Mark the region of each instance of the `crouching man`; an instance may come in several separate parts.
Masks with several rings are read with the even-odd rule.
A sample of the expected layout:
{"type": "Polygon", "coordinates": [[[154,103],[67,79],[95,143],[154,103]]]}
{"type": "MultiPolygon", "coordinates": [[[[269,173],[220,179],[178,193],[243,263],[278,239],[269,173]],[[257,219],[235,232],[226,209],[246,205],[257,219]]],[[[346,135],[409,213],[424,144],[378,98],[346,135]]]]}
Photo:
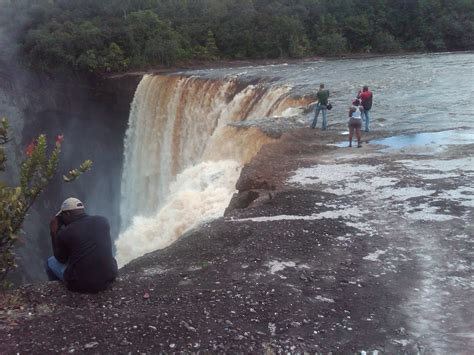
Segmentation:
{"type": "Polygon", "coordinates": [[[86,214],[83,203],[76,198],[70,197],[63,202],[60,210],[50,223],[50,231],[54,255],[47,262],[49,279],[58,279],[64,282],[69,290],[78,292],[95,293],[106,289],[115,279],[118,273],[117,263],[113,256],[109,224],[106,218],[99,216],[90,216],[86,214]]]}

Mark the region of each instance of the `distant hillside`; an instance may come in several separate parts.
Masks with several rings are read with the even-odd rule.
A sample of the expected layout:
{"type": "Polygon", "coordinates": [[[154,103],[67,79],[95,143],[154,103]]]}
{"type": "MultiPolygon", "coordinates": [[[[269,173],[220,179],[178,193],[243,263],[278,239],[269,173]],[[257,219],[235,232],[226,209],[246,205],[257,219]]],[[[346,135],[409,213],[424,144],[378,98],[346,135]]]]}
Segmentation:
{"type": "Polygon", "coordinates": [[[35,69],[49,72],[65,69],[98,74],[109,71],[117,72],[163,65],[168,66],[192,60],[283,58],[296,58],[314,55],[334,55],[365,52],[386,53],[405,51],[449,51],[474,49],[474,2],[469,0],[213,0],[16,0],[0,0],[2,7],[0,19],[7,32],[18,40],[17,49],[26,63],[35,69]]]}

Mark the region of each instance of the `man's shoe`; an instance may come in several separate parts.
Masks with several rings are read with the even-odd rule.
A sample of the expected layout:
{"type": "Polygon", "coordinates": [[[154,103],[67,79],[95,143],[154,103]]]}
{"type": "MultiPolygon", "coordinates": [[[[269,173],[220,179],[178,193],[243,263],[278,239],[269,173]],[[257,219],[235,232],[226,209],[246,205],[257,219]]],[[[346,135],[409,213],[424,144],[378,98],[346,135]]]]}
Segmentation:
{"type": "Polygon", "coordinates": [[[358,144],[357,147],[357,148],[361,148],[362,146],[362,144],[358,144]]]}

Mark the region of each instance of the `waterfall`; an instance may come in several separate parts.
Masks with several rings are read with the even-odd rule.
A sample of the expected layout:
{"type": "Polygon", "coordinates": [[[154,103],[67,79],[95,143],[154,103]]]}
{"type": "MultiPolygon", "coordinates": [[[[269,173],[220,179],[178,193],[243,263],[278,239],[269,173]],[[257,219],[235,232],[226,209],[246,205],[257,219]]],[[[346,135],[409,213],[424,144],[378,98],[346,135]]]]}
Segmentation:
{"type": "Polygon", "coordinates": [[[254,127],[238,128],[227,125],[232,122],[249,119],[256,119],[278,115],[294,103],[288,86],[273,86],[263,83],[245,85],[234,79],[208,79],[196,77],[145,75],[137,88],[131,108],[128,128],[125,140],[125,157],[122,181],[121,211],[122,231],[116,243],[118,261],[122,265],[148,252],[166,247],[188,230],[205,221],[222,216],[235,190],[235,184],[239,176],[242,165],[249,161],[263,145],[273,140],[254,127]]]}

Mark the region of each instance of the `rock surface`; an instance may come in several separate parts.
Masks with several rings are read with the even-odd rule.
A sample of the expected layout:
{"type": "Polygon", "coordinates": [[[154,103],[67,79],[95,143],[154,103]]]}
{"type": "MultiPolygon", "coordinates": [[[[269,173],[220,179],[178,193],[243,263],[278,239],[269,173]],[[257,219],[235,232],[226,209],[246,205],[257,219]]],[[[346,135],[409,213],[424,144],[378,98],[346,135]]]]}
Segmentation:
{"type": "Polygon", "coordinates": [[[361,150],[326,145],[345,139],[337,132],[302,129],[287,133],[276,143],[266,146],[243,171],[237,186],[240,192],[234,199],[223,218],[207,223],[188,233],[168,248],[145,255],[121,269],[121,276],[111,289],[96,295],[73,294],[56,282],[26,286],[11,294],[0,306],[0,353],[148,353],[184,351],[266,353],[293,352],[377,353],[468,353],[472,348],[473,308],[470,280],[472,269],[470,260],[473,204],[472,186],[474,145],[449,147],[436,156],[403,152],[388,153],[366,143],[361,150]]]}

